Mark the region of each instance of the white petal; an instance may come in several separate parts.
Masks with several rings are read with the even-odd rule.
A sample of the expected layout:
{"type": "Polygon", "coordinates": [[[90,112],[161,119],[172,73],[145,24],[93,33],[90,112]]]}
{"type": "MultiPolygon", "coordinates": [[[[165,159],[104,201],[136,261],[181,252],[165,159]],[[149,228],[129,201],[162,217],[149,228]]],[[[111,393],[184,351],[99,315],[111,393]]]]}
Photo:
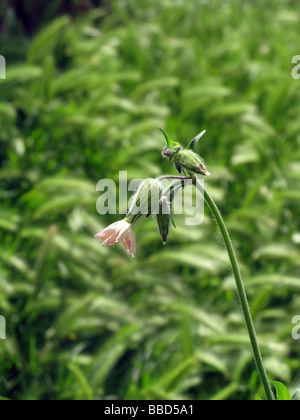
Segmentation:
{"type": "Polygon", "coordinates": [[[131,225],[128,223],[124,221],[124,222],[120,228],[119,232],[117,232],[116,242],[120,242],[127,237],[129,229],[130,231],[131,229],[131,225]]]}

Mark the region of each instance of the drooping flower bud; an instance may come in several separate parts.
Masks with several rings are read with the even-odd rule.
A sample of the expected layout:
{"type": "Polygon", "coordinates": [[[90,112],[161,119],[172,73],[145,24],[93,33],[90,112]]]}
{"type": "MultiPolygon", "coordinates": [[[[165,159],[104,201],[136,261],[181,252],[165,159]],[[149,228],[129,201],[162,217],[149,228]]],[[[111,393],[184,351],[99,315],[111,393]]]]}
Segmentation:
{"type": "Polygon", "coordinates": [[[183,189],[185,184],[183,180],[172,184],[165,189],[162,195],[160,202],[160,209],[159,213],[156,217],[159,229],[160,234],[162,238],[164,245],[166,244],[170,232],[171,224],[176,228],[174,217],[173,204],[175,196],[179,191],[183,189]]]}
{"type": "Polygon", "coordinates": [[[167,242],[167,240],[170,232],[171,224],[173,216],[172,203],[170,203],[165,195],[163,195],[161,199],[160,205],[160,209],[159,213],[156,217],[160,234],[162,238],[164,246],[167,242]]]}
{"type": "Polygon", "coordinates": [[[152,214],[159,214],[160,200],[162,195],[163,189],[161,182],[157,179],[152,179],[150,178],[143,181],[139,186],[135,194],[132,199],[132,203],[126,218],[128,220],[132,223],[136,220],[143,215],[149,216],[152,214]]]}

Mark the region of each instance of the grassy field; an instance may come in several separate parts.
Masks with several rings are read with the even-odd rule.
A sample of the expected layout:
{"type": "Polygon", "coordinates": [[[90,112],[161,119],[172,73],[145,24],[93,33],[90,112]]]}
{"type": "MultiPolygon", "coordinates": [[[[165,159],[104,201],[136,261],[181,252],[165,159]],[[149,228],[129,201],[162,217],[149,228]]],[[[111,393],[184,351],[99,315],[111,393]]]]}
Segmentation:
{"type": "Polygon", "coordinates": [[[238,254],[263,355],[270,379],[284,382],[292,392],[300,385],[300,342],[292,338],[292,318],[300,313],[300,237],[299,214],[300,186],[300,81],[292,78],[292,57],[299,54],[300,4],[290,1],[114,0],[77,17],[49,15],[32,35],[17,30],[11,14],[7,14],[7,28],[2,37],[0,53],[7,58],[7,79],[0,82],[0,313],[7,321],[7,340],[0,340],[0,396],[11,399],[239,399],[253,399],[256,393],[263,394],[257,375],[227,255],[217,228],[208,210],[203,225],[196,227],[185,226],[185,216],[176,218],[177,230],[173,229],[167,247],[163,247],[154,220],[136,224],[137,258],[132,260],[121,247],[103,248],[93,235],[117,220],[118,216],[101,216],[96,213],[97,183],[102,178],[119,179],[119,171],[128,171],[128,179],[155,177],[165,173],[177,173],[160,155],[165,142],[157,127],[162,127],[185,145],[204,128],[208,131],[198,148],[212,175],[205,183],[222,211],[238,254]]]}

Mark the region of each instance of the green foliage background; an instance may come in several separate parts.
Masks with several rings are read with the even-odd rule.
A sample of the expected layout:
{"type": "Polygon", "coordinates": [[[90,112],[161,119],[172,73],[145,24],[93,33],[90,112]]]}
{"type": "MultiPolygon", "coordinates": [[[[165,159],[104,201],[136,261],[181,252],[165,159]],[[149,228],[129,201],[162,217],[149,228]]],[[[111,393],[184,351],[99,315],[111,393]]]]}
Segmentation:
{"type": "Polygon", "coordinates": [[[29,38],[15,29],[19,25],[8,9],[0,52],[7,57],[7,80],[0,80],[0,312],[7,320],[7,341],[0,341],[0,396],[13,399],[252,399],[257,391],[262,395],[226,253],[214,222],[207,210],[204,223],[197,228],[185,226],[184,218],[177,217],[177,230],[173,230],[167,247],[163,247],[153,220],[138,224],[135,230],[138,244],[136,260],[130,259],[121,247],[104,249],[93,235],[120,217],[98,215],[95,206],[99,194],[96,190],[97,181],[103,178],[118,180],[119,170],[128,170],[128,180],[176,172],[160,156],[164,141],[156,127],[164,127],[171,136],[185,144],[204,128],[208,131],[198,148],[213,176],[205,183],[222,210],[237,249],[264,358],[271,379],[284,381],[292,391],[297,388],[300,377],[300,344],[291,338],[292,318],[299,314],[300,298],[299,264],[300,82],[291,77],[291,58],[299,52],[299,4],[291,1],[115,0],[74,18],[57,15],[55,10],[48,10],[41,29],[29,38]]]}

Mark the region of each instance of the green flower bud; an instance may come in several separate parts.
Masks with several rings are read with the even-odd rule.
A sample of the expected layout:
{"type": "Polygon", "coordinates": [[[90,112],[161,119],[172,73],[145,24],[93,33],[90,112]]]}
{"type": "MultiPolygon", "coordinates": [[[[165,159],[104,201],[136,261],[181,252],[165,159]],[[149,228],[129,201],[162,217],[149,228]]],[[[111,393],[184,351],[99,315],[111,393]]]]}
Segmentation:
{"type": "Polygon", "coordinates": [[[126,220],[132,223],[136,221],[140,217],[143,215],[149,216],[152,214],[158,214],[160,207],[160,202],[163,191],[163,187],[160,181],[156,179],[150,179],[150,178],[143,181],[138,188],[134,196],[128,213],[126,217],[126,220]]]}
{"type": "Polygon", "coordinates": [[[183,169],[185,170],[190,174],[196,173],[199,174],[209,176],[210,174],[207,169],[204,160],[197,154],[191,150],[186,149],[182,149],[176,154],[176,158],[174,159],[174,163],[180,174],[183,169]]]}
{"type": "Polygon", "coordinates": [[[192,140],[190,144],[187,149],[183,149],[179,144],[172,141],[166,133],[162,130],[167,142],[167,147],[165,147],[162,153],[163,157],[168,159],[173,162],[175,167],[178,171],[180,173],[184,172],[187,175],[192,177],[195,173],[203,175],[209,176],[210,174],[206,167],[204,160],[195,152],[196,147],[200,138],[205,134],[205,130],[192,140]]]}
{"type": "Polygon", "coordinates": [[[174,219],[173,204],[175,197],[178,192],[184,188],[184,184],[183,180],[178,182],[174,183],[165,189],[162,195],[160,203],[160,209],[159,213],[156,218],[158,223],[159,231],[163,241],[164,245],[166,244],[170,232],[171,224],[176,228],[175,220],[174,219]]]}
{"type": "Polygon", "coordinates": [[[166,196],[163,196],[161,200],[160,207],[160,211],[158,215],[156,217],[160,234],[162,238],[164,245],[167,243],[167,240],[170,232],[171,224],[173,217],[172,203],[168,202],[166,196]]]}

